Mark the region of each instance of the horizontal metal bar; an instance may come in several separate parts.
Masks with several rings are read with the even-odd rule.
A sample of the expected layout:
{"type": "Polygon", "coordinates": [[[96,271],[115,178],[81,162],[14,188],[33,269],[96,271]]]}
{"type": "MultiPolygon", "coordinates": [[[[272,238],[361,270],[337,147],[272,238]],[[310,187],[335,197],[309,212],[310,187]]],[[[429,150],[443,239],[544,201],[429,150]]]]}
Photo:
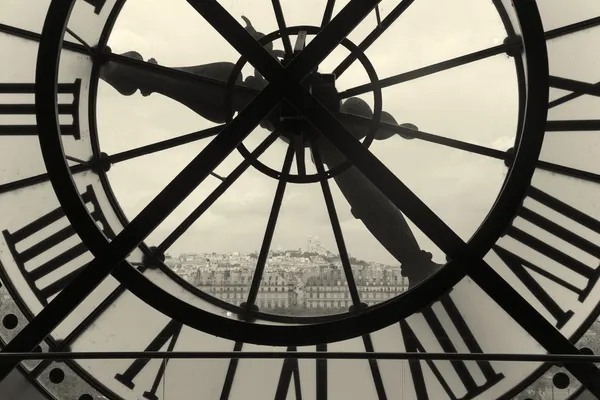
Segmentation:
{"type": "Polygon", "coordinates": [[[163,352],[61,352],[39,353],[0,353],[0,359],[39,360],[45,359],[56,360],[91,359],[314,359],[383,360],[449,360],[482,361],[539,362],[566,363],[581,362],[600,363],[600,355],[543,354],[487,353],[430,353],[408,352],[331,352],[327,353],[319,352],[174,352],[163,352]]]}

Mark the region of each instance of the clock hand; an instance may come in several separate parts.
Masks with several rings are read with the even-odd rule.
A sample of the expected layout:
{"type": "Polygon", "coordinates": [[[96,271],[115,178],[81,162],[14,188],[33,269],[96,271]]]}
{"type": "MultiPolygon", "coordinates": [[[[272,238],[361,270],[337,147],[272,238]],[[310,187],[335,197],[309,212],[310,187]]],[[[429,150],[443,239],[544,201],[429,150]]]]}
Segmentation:
{"type": "MultiPolygon", "coordinates": [[[[421,249],[403,215],[397,207],[370,182],[356,167],[351,167],[333,178],[350,205],[354,217],[361,220],[378,241],[401,263],[403,276],[409,278],[409,287],[413,287],[434,273],[441,265],[432,261],[432,254],[421,249]]],[[[345,161],[345,157],[325,139],[321,137],[316,141],[323,161],[331,169],[345,161]]],[[[342,112],[350,113],[368,117],[371,111],[362,100],[356,101],[348,101],[342,105],[342,112]]],[[[356,137],[360,139],[366,135],[368,128],[361,127],[355,124],[345,124],[348,130],[356,137]]],[[[379,130],[374,137],[379,140],[384,140],[391,137],[390,132],[379,130]]],[[[395,123],[394,119],[386,112],[385,122],[395,123]]],[[[411,123],[404,126],[412,126],[416,129],[411,123]]]]}
{"type": "MultiPolygon", "coordinates": [[[[234,63],[220,62],[195,66],[172,68],[170,69],[207,78],[192,85],[178,76],[172,76],[157,68],[151,66],[157,64],[156,59],[151,59],[146,63],[129,63],[110,60],[103,66],[100,77],[123,95],[129,96],[139,90],[144,97],[154,93],[158,93],[168,97],[184,105],[205,118],[213,122],[220,123],[226,122],[227,81],[234,67],[234,63]]],[[[231,99],[233,112],[240,111],[268,84],[264,79],[251,76],[244,81],[240,75],[236,80],[231,99]]],[[[143,57],[134,51],[123,53],[122,56],[143,62],[143,57]]]]}

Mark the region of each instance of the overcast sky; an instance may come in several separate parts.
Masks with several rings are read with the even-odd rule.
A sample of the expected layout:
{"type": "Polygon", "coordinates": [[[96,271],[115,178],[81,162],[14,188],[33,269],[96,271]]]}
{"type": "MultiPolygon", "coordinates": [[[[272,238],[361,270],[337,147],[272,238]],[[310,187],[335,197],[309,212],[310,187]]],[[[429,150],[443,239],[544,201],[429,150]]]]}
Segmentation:
{"type": "MultiPolygon", "coordinates": [[[[472,64],[392,87],[384,90],[384,110],[390,112],[399,123],[408,122],[415,124],[423,131],[503,150],[512,146],[517,124],[517,87],[513,61],[504,54],[472,64]]],[[[408,141],[397,136],[372,146],[372,151],[463,238],[468,239],[478,227],[490,208],[503,181],[506,169],[499,161],[416,140],[408,141]]],[[[449,2],[419,0],[367,52],[381,79],[400,73],[499,44],[505,36],[503,26],[491,2],[464,0],[449,2]]],[[[131,1],[126,3],[109,42],[114,52],[137,51],[146,59],[156,58],[159,64],[169,66],[186,66],[222,61],[235,62],[240,55],[185,2],[173,2],[167,9],[160,0],[131,1]]],[[[249,170],[171,249],[173,253],[188,251],[252,251],[260,247],[277,182],[255,170],[249,170]]],[[[110,154],[215,125],[183,106],[159,94],[143,97],[138,92],[130,97],[123,96],[103,82],[99,90],[98,123],[102,150],[110,154]]],[[[109,176],[115,193],[128,217],[136,215],[209,141],[203,141],[112,166],[109,176]]],[[[308,235],[318,235],[326,247],[337,252],[319,184],[291,185],[287,188],[272,248],[305,248],[308,235]]],[[[390,262],[394,259],[371,236],[362,223],[351,216],[349,205],[332,183],[337,207],[349,252],[360,258],[390,262]]],[[[242,23],[241,16],[246,15],[260,32],[270,32],[277,28],[271,2],[227,0],[221,3],[242,23]]],[[[149,239],[150,244],[161,241],[220,181],[210,177],[149,239]]],[[[314,0],[300,2],[282,0],[283,8],[288,24],[319,24],[326,1],[314,0]]],[[[338,91],[367,82],[366,74],[357,61],[338,81],[338,91]]],[[[269,166],[280,168],[287,144],[279,140],[261,159],[269,166]]],[[[376,26],[376,18],[372,13],[350,36],[357,44],[376,26]]],[[[348,53],[341,49],[334,52],[320,68],[320,72],[331,72],[348,53]]],[[[224,176],[242,160],[237,151],[216,170],[224,176]]],[[[444,256],[417,230],[417,236],[422,248],[435,253],[440,263],[444,256]]],[[[246,141],[251,147],[257,145],[268,133],[259,127],[246,141]]],[[[385,0],[381,5],[382,19],[398,3],[385,0]]],[[[372,105],[372,93],[360,96],[372,105]]],[[[337,1],[335,13],[347,2],[337,1]]],[[[281,49],[281,41],[274,46],[281,49]]]]}

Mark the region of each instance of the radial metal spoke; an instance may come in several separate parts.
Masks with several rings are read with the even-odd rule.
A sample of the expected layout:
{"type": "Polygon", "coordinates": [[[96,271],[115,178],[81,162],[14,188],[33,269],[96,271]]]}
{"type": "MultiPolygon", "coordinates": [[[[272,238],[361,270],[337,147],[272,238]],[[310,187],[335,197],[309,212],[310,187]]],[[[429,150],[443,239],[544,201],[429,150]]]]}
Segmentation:
{"type": "MultiPolygon", "coordinates": [[[[109,243],[96,256],[34,319],[5,346],[1,352],[30,351],[55,329],[108,275],[169,215],[178,207],[209,174],[213,170],[225,159],[277,104],[280,99],[280,91],[270,84],[232,122],[180,173],[172,181],[160,194],[109,243]]],[[[18,362],[11,360],[0,363],[0,380],[8,375],[18,362]]]]}
{"type": "Polygon", "coordinates": [[[334,0],[328,0],[327,3],[326,8],[325,8],[322,20],[321,25],[322,28],[326,26],[331,20],[335,6],[336,1],[334,0]]]}
{"type": "MultiPolygon", "coordinates": [[[[434,143],[453,148],[502,160],[506,159],[506,153],[503,151],[454,139],[441,136],[417,130],[410,129],[402,126],[384,122],[379,122],[379,129],[389,130],[397,133],[427,142],[434,143]]],[[[348,121],[365,126],[369,126],[370,118],[352,114],[342,114],[341,118],[344,122],[348,121]]]]}
{"type": "Polygon", "coordinates": [[[269,135],[250,155],[234,169],[212,193],[160,244],[157,248],[158,252],[164,254],[198,219],[201,216],[216,202],[251,165],[253,161],[257,159],[279,136],[277,130],[269,135]]]}
{"type": "Polygon", "coordinates": [[[568,25],[545,32],[545,38],[548,40],[558,38],[563,36],[581,31],[595,27],[600,26],[600,16],[593,18],[589,19],[568,25]]]}
{"type": "Polygon", "coordinates": [[[295,155],[298,175],[302,176],[306,175],[305,154],[305,148],[303,135],[304,134],[300,133],[294,137],[294,141],[295,151],[295,155]]]}
{"type": "MultiPolygon", "coordinates": [[[[39,42],[41,37],[41,35],[37,33],[19,28],[4,24],[0,23],[0,32],[6,33],[24,39],[32,41],[39,42]]],[[[72,51],[83,54],[89,55],[90,53],[87,48],[80,44],[74,43],[67,41],[63,41],[63,48],[72,51]]]]}
{"type": "Polygon", "coordinates": [[[93,50],[91,46],[87,43],[79,36],[69,28],[67,27],[66,26],[65,31],[68,33],[75,39],[85,48],[88,53],[93,53],[93,50]]]}
{"type": "Polygon", "coordinates": [[[569,167],[549,162],[538,160],[537,167],[544,170],[580,179],[589,181],[591,182],[600,183],[600,174],[598,174],[569,167]]]}
{"type": "MultiPolygon", "coordinates": [[[[382,34],[386,32],[388,28],[392,26],[395,21],[404,13],[415,0],[404,0],[399,3],[369,35],[362,41],[358,47],[361,52],[365,52],[382,34]]],[[[356,61],[357,57],[353,54],[351,54],[338,65],[332,73],[338,78],[356,61]]]]}
{"type": "MultiPolygon", "coordinates": [[[[49,175],[45,173],[22,179],[8,183],[0,184],[0,194],[6,193],[12,191],[22,189],[27,187],[32,186],[49,181],[49,175]]],[[[91,170],[93,167],[89,165],[80,164],[69,167],[72,174],[76,174],[87,171],[91,170]]]]}
{"type": "MultiPolygon", "coordinates": [[[[342,264],[348,285],[349,292],[354,306],[357,311],[361,305],[359,292],[355,281],[348,254],[335,206],[328,179],[321,179],[320,182],[334,235],[342,264]]],[[[313,155],[317,173],[324,176],[325,172],[322,159],[317,144],[311,141],[311,148],[313,155]]]]}
{"type": "MultiPolygon", "coordinates": [[[[267,259],[282,203],[287,183],[285,179],[280,179],[276,191],[267,225],[258,259],[257,264],[249,291],[246,303],[246,307],[249,309],[254,305],[256,300],[266,264],[267,259]]],[[[282,168],[282,177],[288,175],[290,171],[294,154],[293,144],[289,144],[282,168]]]]}
{"type": "Polygon", "coordinates": [[[117,163],[165,150],[204,139],[217,135],[224,129],[226,124],[221,125],[198,131],[174,138],[154,143],[114,154],[107,157],[107,161],[111,163],[117,163]]]}
{"type": "MultiPolygon", "coordinates": [[[[397,125],[381,122],[380,129],[390,130],[406,136],[411,136],[416,139],[438,144],[448,147],[469,152],[504,161],[510,161],[515,157],[510,153],[504,151],[470,143],[433,134],[410,129],[397,125]]],[[[600,174],[577,169],[550,162],[539,160],[537,164],[537,168],[597,183],[600,183],[600,174]]],[[[342,121],[346,118],[355,123],[367,126],[370,120],[366,117],[350,114],[342,114],[342,121]]]]}
{"type": "Polygon", "coordinates": [[[546,129],[547,132],[555,132],[578,131],[600,131],[600,120],[553,120],[547,122],[546,129]]]}
{"type": "Polygon", "coordinates": [[[274,10],[279,29],[281,33],[281,39],[283,43],[284,49],[286,54],[290,56],[293,54],[291,43],[289,36],[286,32],[287,28],[280,0],[272,0],[274,10]]]}
{"type": "MultiPolygon", "coordinates": [[[[448,60],[386,78],[379,81],[379,85],[383,88],[420,78],[443,71],[465,65],[477,61],[504,53],[511,48],[520,44],[516,42],[496,46],[448,60]]],[[[346,98],[355,96],[369,92],[373,90],[373,84],[369,83],[352,88],[340,93],[340,98],[346,98]]]]}

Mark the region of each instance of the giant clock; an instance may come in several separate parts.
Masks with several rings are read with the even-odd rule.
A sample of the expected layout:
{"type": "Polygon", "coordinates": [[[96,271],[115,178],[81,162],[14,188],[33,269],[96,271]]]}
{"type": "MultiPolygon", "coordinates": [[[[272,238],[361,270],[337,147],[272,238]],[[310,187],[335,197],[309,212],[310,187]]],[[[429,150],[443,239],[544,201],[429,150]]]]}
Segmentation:
{"type": "MultiPolygon", "coordinates": [[[[98,351],[365,352],[581,354],[575,344],[598,315],[600,242],[598,139],[596,55],[592,48],[600,33],[600,7],[587,1],[521,0],[463,1],[249,1],[184,0],[176,2],[121,0],[7,1],[0,6],[0,42],[4,57],[0,66],[0,249],[4,352],[98,351]],[[310,242],[308,252],[276,251],[277,241],[303,236],[317,206],[331,236],[332,253],[310,242]],[[166,253],[193,243],[209,254],[202,265],[171,268],[166,253]],[[246,246],[245,240],[256,240],[256,255],[242,256],[233,251],[236,265],[222,266],[210,246],[246,246]],[[388,263],[356,261],[369,255],[387,257],[388,263]],[[243,208],[257,198],[269,198],[264,206],[243,208]]],[[[50,398],[172,399],[211,398],[342,399],[349,398],[482,399],[513,398],[551,366],[532,362],[440,360],[247,359],[129,360],[112,358],[99,360],[0,362],[0,379],[17,367],[50,398]]],[[[600,370],[588,363],[569,363],[564,366],[582,385],[600,397],[600,370]]]]}

